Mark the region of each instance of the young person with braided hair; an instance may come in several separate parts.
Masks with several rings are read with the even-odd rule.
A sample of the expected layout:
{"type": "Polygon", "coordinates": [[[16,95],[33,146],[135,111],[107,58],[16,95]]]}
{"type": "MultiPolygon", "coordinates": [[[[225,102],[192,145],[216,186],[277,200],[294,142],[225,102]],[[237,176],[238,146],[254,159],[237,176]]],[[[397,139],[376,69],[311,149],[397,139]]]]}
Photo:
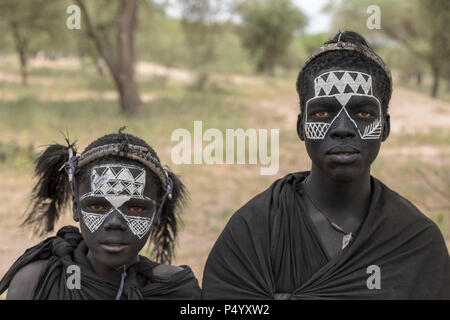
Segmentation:
{"type": "Polygon", "coordinates": [[[207,299],[450,299],[450,269],[448,249],[437,225],[424,215],[412,204],[370,174],[370,167],[379,152],[381,143],[389,137],[390,121],[388,106],[392,90],[391,72],[360,34],[344,30],[314,52],[306,62],[297,79],[297,89],[300,99],[300,111],[297,124],[298,137],[304,142],[312,163],[311,170],[290,174],[274,183],[271,187],[248,202],[233,215],[211,251],[204,270],[202,294],[207,299]]]}
{"type": "Polygon", "coordinates": [[[38,159],[35,172],[39,180],[33,191],[33,201],[25,222],[35,226],[35,230],[43,234],[53,231],[54,225],[71,198],[73,203],[73,219],[80,224],[80,230],[73,226],[66,226],[59,230],[56,235],[27,250],[12,266],[0,282],[0,293],[8,289],[7,299],[196,299],[201,296],[197,280],[189,267],[168,265],[172,258],[177,234],[178,214],[186,195],[185,187],[175,174],[162,165],[155,151],[143,139],[120,132],[116,134],[109,134],[94,141],[77,157],[74,143],[67,146],[56,144],[48,146],[38,159]],[[80,269],[80,287],[68,285],[74,266],[80,269]],[[154,261],[138,254],[149,239],[154,261]]]}

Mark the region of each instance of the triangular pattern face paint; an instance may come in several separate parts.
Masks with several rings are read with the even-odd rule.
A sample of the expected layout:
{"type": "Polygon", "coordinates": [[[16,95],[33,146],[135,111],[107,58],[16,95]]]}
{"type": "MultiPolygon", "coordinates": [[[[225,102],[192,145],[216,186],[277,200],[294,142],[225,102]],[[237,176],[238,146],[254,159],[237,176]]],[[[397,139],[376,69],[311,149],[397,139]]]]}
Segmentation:
{"type": "Polygon", "coordinates": [[[315,95],[306,102],[306,111],[305,130],[307,139],[323,139],[331,126],[343,109],[351,120],[359,132],[361,139],[378,139],[381,137],[382,127],[381,114],[382,116],[381,104],[377,98],[373,96],[372,77],[368,74],[356,71],[336,70],[321,74],[314,79],[314,89],[315,95]],[[352,96],[367,96],[375,99],[377,102],[379,114],[378,118],[368,125],[361,131],[358,127],[354,119],[351,118],[345,107],[352,96]],[[330,122],[324,122],[310,121],[308,118],[308,103],[313,100],[324,98],[335,97],[342,108],[330,122]]]}
{"type": "Polygon", "coordinates": [[[355,93],[351,86],[348,84],[347,84],[344,90],[344,94],[351,94],[355,93]]]}
{"type": "Polygon", "coordinates": [[[352,96],[351,94],[339,94],[334,96],[338,100],[342,107],[346,107],[345,106],[348,102],[352,96]]]}
{"type": "Polygon", "coordinates": [[[146,173],[144,169],[136,166],[115,164],[103,164],[92,168],[91,173],[91,191],[81,196],[80,200],[89,197],[101,197],[107,200],[111,204],[112,208],[107,213],[103,214],[88,212],[81,210],[84,223],[92,233],[99,228],[110,214],[116,211],[123,216],[133,234],[141,238],[147,234],[152,224],[156,207],[156,203],[154,200],[144,196],[144,192],[146,183],[146,173]],[[153,212],[151,217],[131,216],[125,215],[119,208],[132,198],[149,200],[153,202],[153,212]]]}
{"type": "Polygon", "coordinates": [[[356,80],[356,78],[358,74],[357,72],[348,72],[348,74],[353,78],[351,79],[356,80]]]}
{"type": "Polygon", "coordinates": [[[113,207],[118,208],[119,208],[127,201],[131,199],[131,196],[119,195],[115,195],[113,196],[105,196],[105,199],[109,201],[113,207]]]}
{"type": "Polygon", "coordinates": [[[345,72],[343,71],[335,71],[334,74],[338,80],[341,80],[345,72]]]}

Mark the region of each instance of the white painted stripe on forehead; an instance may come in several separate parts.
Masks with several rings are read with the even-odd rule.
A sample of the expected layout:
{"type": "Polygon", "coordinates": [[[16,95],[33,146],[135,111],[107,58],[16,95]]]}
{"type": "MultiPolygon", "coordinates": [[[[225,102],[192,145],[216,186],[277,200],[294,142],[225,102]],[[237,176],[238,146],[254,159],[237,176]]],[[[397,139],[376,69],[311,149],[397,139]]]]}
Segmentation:
{"type": "Polygon", "coordinates": [[[108,197],[137,197],[142,198],[144,192],[146,180],[145,181],[146,174],[144,169],[133,165],[113,164],[104,164],[93,167],[91,173],[91,194],[108,197]]]}
{"type": "Polygon", "coordinates": [[[361,95],[373,96],[372,83],[372,77],[368,74],[356,71],[340,70],[336,70],[323,73],[314,79],[314,86],[315,92],[314,97],[340,96],[344,95],[349,96],[356,94],[361,95]]]}

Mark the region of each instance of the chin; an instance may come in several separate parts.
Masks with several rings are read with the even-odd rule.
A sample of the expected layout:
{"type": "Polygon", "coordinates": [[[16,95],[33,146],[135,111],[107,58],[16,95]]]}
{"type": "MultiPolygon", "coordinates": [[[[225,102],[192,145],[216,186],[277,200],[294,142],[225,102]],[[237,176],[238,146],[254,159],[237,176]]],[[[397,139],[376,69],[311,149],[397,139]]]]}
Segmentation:
{"type": "Polygon", "coordinates": [[[360,168],[353,166],[340,166],[332,168],[327,168],[327,170],[325,170],[326,174],[333,180],[340,183],[346,183],[351,182],[357,179],[363,174],[363,170],[360,170],[360,168]]]}
{"type": "Polygon", "coordinates": [[[101,259],[99,259],[101,263],[107,266],[115,268],[118,268],[129,263],[133,260],[133,257],[129,257],[128,255],[126,255],[106,256],[102,255],[101,259]]]}

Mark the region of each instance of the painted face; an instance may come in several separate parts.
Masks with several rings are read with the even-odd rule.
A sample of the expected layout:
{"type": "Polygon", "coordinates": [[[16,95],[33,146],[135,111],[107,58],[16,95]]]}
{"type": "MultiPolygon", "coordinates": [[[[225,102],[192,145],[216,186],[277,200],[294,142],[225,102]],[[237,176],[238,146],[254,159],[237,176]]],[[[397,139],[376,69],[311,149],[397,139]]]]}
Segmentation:
{"type": "Polygon", "coordinates": [[[315,95],[306,102],[306,117],[305,128],[307,139],[323,139],[332,125],[342,113],[351,121],[357,130],[361,139],[380,139],[382,128],[382,116],[381,105],[379,101],[372,93],[372,79],[371,75],[365,73],[353,71],[338,70],[324,73],[315,78],[314,83],[315,95]],[[351,112],[355,109],[363,111],[364,117],[361,112],[357,113],[351,112]],[[365,108],[360,107],[365,104],[365,108]]]}
{"type": "Polygon", "coordinates": [[[314,80],[314,94],[306,103],[304,114],[304,131],[306,138],[306,148],[314,164],[330,177],[337,180],[351,181],[366,171],[370,169],[370,164],[375,160],[380,147],[384,120],[380,101],[373,93],[373,77],[369,74],[357,71],[335,70],[319,74],[314,80]]]}
{"type": "Polygon", "coordinates": [[[156,203],[154,199],[156,195],[156,184],[148,183],[146,170],[141,167],[128,164],[113,163],[93,166],[90,171],[89,181],[82,181],[80,188],[81,229],[86,243],[98,259],[109,265],[119,266],[125,264],[131,259],[136,256],[145,244],[156,212],[156,203]]]}

